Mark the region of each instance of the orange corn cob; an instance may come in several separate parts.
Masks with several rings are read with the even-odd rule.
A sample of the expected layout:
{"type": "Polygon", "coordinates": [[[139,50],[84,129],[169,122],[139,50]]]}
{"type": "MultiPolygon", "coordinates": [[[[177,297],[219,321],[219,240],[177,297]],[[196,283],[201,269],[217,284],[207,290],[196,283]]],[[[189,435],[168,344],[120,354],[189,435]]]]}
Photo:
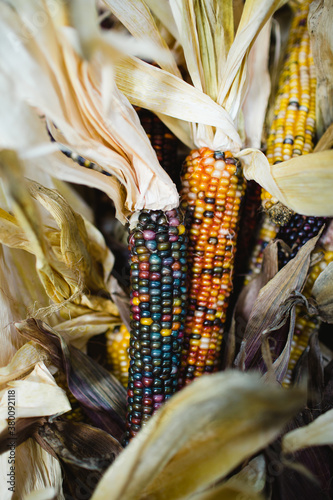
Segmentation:
{"type": "Polygon", "coordinates": [[[184,206],[187,210],[188,243],[188,264],[189,302],[185,324],[180,383],[180,387],[206,372],[214,372],[218,366],[224,326],[232,283],[240,207],[245,188],[245,184],[239,163],[230,152],[213,151],[207,148],[192,151],[185,161],[182,183],[183,184],[182,195],[184,206]]]}

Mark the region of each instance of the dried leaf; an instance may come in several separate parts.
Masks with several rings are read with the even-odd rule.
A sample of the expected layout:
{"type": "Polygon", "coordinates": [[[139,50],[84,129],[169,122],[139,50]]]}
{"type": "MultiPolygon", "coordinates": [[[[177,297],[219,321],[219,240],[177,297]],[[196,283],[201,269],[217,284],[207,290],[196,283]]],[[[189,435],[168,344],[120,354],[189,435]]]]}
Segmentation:
{"type": "Polygon", "coordinates": [[[314,152],[318,152],[327,150],[332,148],[333,146],[333,123],[332,123],[325,132],[317,143],[314,149],[314,152]]]}
{"type": "Polygon", "coordinates": [[[150,420],[146,426],[121,454],[105,474],[92,496],[92,500],[110,499],[110,488],[112,488],[112,500],[123,498],[128,500],[149,498],[162,499],[180,499],[206,488],[217,480],[224,477],[246,458],[251,456],[277,436],[285,423],[302,404],[303,399],[302,392],[284,391],[277,387],[263,384],[255,374],[245,374],[235,371],[231,371],[203,377],[197,379],[166,403],[150,420]]]}
{"type": "Polygon", "coordinates": [[[58,332],[62,334],[67,343],[85,352],[86,345],[91,337],[105,333],[110,328],[120,324],[122,320],[118,317],[113,317],[102,312],[97,312],[92,314],[84,314],[76,318],[54,325],[54,329],[58,332]]]}
{"type": "MultiPolygon", "coordinates": [[[[38,429],[41,426],[46,422],[46,417],[31,417],[29,418],[20,418],[15,421],[15,441],[16,447],[20,446],[23,443],[33,435],[38,429]]],[[[0,455],[8,450],[8,442],[12,437],[9,430],[7,421],[2,421],[0,424],[0,455]]]]}
{"type": "MultiPolygon", "coordinates": [[[[235,353],[244,338],[245,329],[249,320],[252,309],[260,291],[278,272],[278,243],[275,241],[268,244],[263,253],[263,261],[259,275],[252,279],[241,291],[237,300],[233,314],[231,330],[228,335],[228,346],[229,350],[228,357],[228,366],[231,366],[235,360],[235,353]],[[230,344],[234,344],[234,349],[230,349],[230,344]]],[[[245,351],[243,351],[241,358],[238,359],[237,366],[244,371],[245,351]]]]}
{"type": "Polygon", "coordinates": [[[329,0],[316,0],[310,3],[308,21],[311,46],[316,72],[317,89],[316,94],[317,116],[317,130],[321,136],[333,121],[333,83],[333,41],[331,28],[333,16],[333,6],[329,0]]]}
{"type": "Polygon", "coordinates": [[[204,492],[191,496],[191,500],[219,500],[223,498],[223,500],[241,500],[239,498],[251,500],[264,500],[263,491],[265,487],[266,469],[265,458],[261,455],[260,455],[254,459],[238,473],[234,475],[227,481],[221,484],[215,485],[204,492]]]}
{"type": "Polygon", "coordinates": [[[68,346],[62,336],[43,322],[30,319],[16,324],[16,327],[22,335],[31,339],[43,346],[48,351],[53,362],[56,366],[63,370],[66,375],[68,387],[88,415],[91,420],[98,427],[120,440],[125,429],[126,401],[126,391],[117,379],[91,358],[72,346],[68,346]]]}
{"type": "Polygon", "coordinates": [[[21,378],[29,372],[33,370],[35,366],[38,362],[47,360],[47,356],[44,350],[37,345],[32,342],[28,342],[21,347],[15,354],[11,360],[9,364],[0,368],[0,386],[1,388],[10,381],[21,378]]]}
{"type": "Polygon", "coordinates": [[[310,240],[304,245],[300,249],[295,258],[291,260],[261,289],[253,307],[244,335],[244,339],[241,346],[240,352],[236,360],[237,367],[242,359],[246,367],[250,366],[255,357],[260,351],[263,335],[267,335],[274,323],[280,323],[281,319],[285,322],[289,318],[283,314],[292,307],[291,303],[287,304],[287,309],[283,310],[283,306],[290,297],[297,291],[301,291],[305,282],[307,276],[310,263],[310,256],[320,236],[320,234],[310,240]]]}
{"type": "Polygon", "coordinates": [[[318,310],[319,316],[322,320],[329,323],[333,323],[333,263],[330,263],[320,274],[314,284],[311,294],[315,301],[318,310]]]}
{"type": "Polygon", "coordinates": [[[303,448],[314,446],[329,445],[333,445],[333,410],[330,410],[321,415],[308,425],[292,431],[285,435],[282,440],[282,448],[284,453],[293,453],[303,448]]]}
{"type": "MultiPolygon", "coordinates": [[[[60,168],[51,173],[67,180],[74,177],[74,169],[77,173],[76,182],[88,183],[88,177],[94,187],[100,187],[115,199],[119,216],[124,222],[130,211],[144,208],[173,208],[179,204],[179,198],[175,186],[161,167],[135,112],[126,99],[114,85],[112,63],[116,51],[102,35],[96,26],[96,44],[101,48],[90,61],[82,61],[73,48],[73,29],[63,29],[67,13],[65,3],[57,4],[59,15],[55,16],[48,4],[34,0],[28,4],[14,2],[11,9],[7,4],[1,3],[1,54],[0,61],[2,86],[12,86],[11,96],[15,107],[22,101],[37,108],[45,114],[53,135],[67,146],[93,162],[111,176],[104,176],[97,172],[88,172],[82,167],[75,167],[64,161],[60,168]],[[35,29],[33,21],[36,12],[42,12],[47,21],[35,29]],[[19,67],[26,83],[21,86],[22,78],[15,78],[19,67]],[[126,188],[126,206],[122,204],[126,188]],[[58,134],[52,125],[56,125],[58,134]]],[[[26,109],[23,119],[26,127],[33,118],[26,109]]],[[[50,168],[44,161],[43,169],[50,168]]],[[[87,23],[92,26],[88,18],[87,23]]]]}
{"type": "Polygon", "coordinates": [[[145,2],[141,0],[132,0],[129,9],[129,4],[123,0],[104,0],[111,10],[130,32],[134,36],[138,39],[149,39],[155,47],[159,47],[163,53],[163,57],[155,57],[156,61],[161,68],[177,76],[180,76],[180,72],[177,66],[174,58],[166,43],[162,37],[150,12],[145,2]]]}
{"type": "Polygon", "coordinates": [[[8,414],[8,401],[9,395],[8,391],[15,390],[15,414],[16,418],[33,417],[46,416],[64,413],[72,409],[65,393],[56,383],[53,377],[47,369],[43,362],[38,362],[32,372],[23,379],[11,381],[7,383],[6,389],[0,391],[0,419],[6,419],[8,414]]]}
{"type": "Polygon", "coordinates": [[[249,81],[248,88],[242,109],[246,120],[244,121],[246,138],[245,145],[247,147],[260,149],[261,145],[261,140],[267,105],[270,93],[271,87],[270,77],[268,71],[268,60],[270,43],[271,29],[271,22],[267,22],[259,34],[249,53],[249,60],[248,64],[249,68],[249,81]],[[257,91],[260,87],[260,92],[257,91]]]}
{"type": "Polygon", "coordinates": [[[50,448],[57,457],[62,465],[64,473],[64,480],[72,494],[76,497],[77,493],[77,485],[80,484],[80,491],[82,495],[90,496],[103,473],[116,457],[121,452],[122,448],[118,441],[113,438],[107,433],[84,423],[77,423],[66,421],[58,421],[56,420],[51,423],[47,423],[42,427],[38,427],[38,433],[35,437],[40,445],[50,448]]]}
{"type": "Polygon", "coordinates": [[[23,500],[58,500],[57,493],[57,491],[52,487],[48,487],[50,488],[45,488],[42,490],[34,491],[24,497],[23,500]]]}
{"type": "Polygon", "coordinates": [[[333,186],[333,150],[323,151],[293,158],[289,160],[276,164],[273,169],[264,154],[257,150],[245,149],[240,152],[237,156],[242,162],[244,169],[244,174],[247,180],[254,180],[275,197],[282,203],[297,213],[312,216],[333,216],[333,203],[331,194],[333,186]]]}

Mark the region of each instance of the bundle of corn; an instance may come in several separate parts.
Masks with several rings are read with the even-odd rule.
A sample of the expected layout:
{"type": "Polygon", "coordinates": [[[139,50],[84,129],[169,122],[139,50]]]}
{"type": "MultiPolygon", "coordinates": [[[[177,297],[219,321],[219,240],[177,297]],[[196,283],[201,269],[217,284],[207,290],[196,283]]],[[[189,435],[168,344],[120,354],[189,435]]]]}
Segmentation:
{"type": "Polygon", "coordinates": [[[125,325],[118,326],[113,329],[109,329],[106,335],[107,359],[109,365],[112,372],[119,381],[126,387],[128,383],[129,357],[130,334],[125,325]]]}
{"type": "Polygon", "coordinates": [[[164,2],[160,10],[153,4],[148,7],[143,1],[134,13],[128,1],[122,4],[116,1],[106,0],[108,6],[138,40],[144,36],[166,50],[168,37],[164,40],[158,27],[163,25],[163,33],[169,33],[183,50],[181,60],[186,62],[186,81],[191,81],[193,87],[184,81],[172,53],[168,51],[164,59],[159,61],[160,69],[135,60],[126,68],[115,63],[116,82],[133,104],[152,110],[192,151],[185,161],[182,178],[183,184],[181,194],[184,207],[187,211],[189,246],[188,264],[189,270],[189,299],[185,328],[180,387],[203,373],[216,370],[218,366],[224,327],[232,284],[241,203],[245,186],[241,163],[234,155],[240,151],[242,143],[239,132],[246,136],[247,145],[259,146],[269,88],[266,65],[269,39],[269,25],[261,32],[261,50],[253,48],[256,37],[281,2],[271,2],[262,11],[252,8],[251,2],[235,6],[230,2],[222,8],[215,2],[164,2]],[[263,91],[260,95],[252,90],[255,85],[253,74],[250,85],[244,85],[250,49],[251,53],[251,67],[257,66],[263,82],[263,91]],[[246,112],[244,128],[238,120],[246,91],[249,98],[243,108],[246,112]],[[145,85],[140,85],[140,79],[145,80],[145,85]]]}

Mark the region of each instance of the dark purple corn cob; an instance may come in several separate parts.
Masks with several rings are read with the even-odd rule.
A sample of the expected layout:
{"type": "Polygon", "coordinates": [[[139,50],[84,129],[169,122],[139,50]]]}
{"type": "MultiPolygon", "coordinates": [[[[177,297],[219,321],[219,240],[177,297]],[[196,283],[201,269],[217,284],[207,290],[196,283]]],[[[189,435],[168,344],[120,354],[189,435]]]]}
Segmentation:
{"type": "Polygon", "coordinates": [[[295,257],[300,248],[310,239],[317,235],[320,230],[327,220],[325,217],[310,217],[294,213],[292,216],[288,224],[280,227],[277,237],[285,242],[292,250],[289,256],[285,254],[281,249],[279,252],[279,267],[281,268],[290,260],[295,257]]]}
{"type": "Polygon", "coordinates": [[[128,394],[127,442],[136,434],[152,415],[176,390],[182,347],[186,297],[186,273],[187,269],[185,228],[179,211],[176,209],[165,212],[158,210],[144,210],[140,213],[137,226],[130,231],[129,242],[131,273],[130,277],[131,321],[130,360],[128,394]]]}

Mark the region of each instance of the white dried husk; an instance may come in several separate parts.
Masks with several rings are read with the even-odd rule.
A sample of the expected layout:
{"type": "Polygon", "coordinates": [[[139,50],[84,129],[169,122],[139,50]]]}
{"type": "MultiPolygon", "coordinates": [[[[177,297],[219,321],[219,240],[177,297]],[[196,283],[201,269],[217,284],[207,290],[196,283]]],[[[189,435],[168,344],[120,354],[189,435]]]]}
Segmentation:
{"type": "Polygon", "coordinates": [[[157,208],[166,209],[176,207],[179,202],[177,191],[171,180],[161,167],[135,112],[125,97],[115,86],[113,74],[113,58],[119,58],[119,52],[98,29],[96,13],[88,8],[84,16],[90,28],[87,33],[97,40],[89,45],[89,55],[84,49],[87,45],[82,38],[79,46],[78,37],[82,34],[67,25],[69,13],[65,4],[56,1],[49,5],[41,0],[30,2],[12,2],[12,9],[7,3],[1,2],[0,87],[7,100],[6,106],[20,121],[24,134],[13,143],[14,136],[13,119],[6,118],[0,123],[1,143],[3,147],[16,149],[27,161],[34,157],[35,166],[65,180],[89,185],[105,191],[115,202],[118,217],[124,222],[130,212],[144,208],[157,208]],[[99,171],[84,169],[69,159],[64,159],[59,152],[52,152],[44,146],[51,144],[48,135],[35,110],[45,114],[50,129],[55,138],[71,149],[93,162],[110,175],[106,176],[99,171]],[[34,29],[32,20],[37,11],[45,17],[45,24],[34,29]],[[91,57],[89,61],[82,59],[82,55],[91,57]],[[48,152],[47,157],[39,157],[44,152],[48,152]]]}

